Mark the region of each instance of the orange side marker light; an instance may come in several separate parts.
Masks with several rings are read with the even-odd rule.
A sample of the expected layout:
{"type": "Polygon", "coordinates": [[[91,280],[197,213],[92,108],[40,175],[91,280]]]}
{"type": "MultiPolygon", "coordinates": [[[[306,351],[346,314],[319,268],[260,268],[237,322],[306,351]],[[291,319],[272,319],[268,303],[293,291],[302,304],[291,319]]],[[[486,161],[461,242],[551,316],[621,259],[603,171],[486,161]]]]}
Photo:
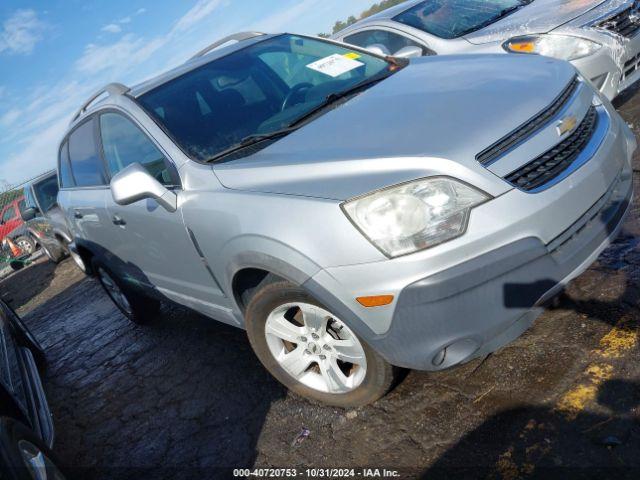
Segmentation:
{"type": "Polygon", "coordinates": [[[359,297],[355,299],[363,306],[368,308],[384,306],[388,305],[392,303],[394,299],[394,295],[380,295],[376,296],[359,297]]]}

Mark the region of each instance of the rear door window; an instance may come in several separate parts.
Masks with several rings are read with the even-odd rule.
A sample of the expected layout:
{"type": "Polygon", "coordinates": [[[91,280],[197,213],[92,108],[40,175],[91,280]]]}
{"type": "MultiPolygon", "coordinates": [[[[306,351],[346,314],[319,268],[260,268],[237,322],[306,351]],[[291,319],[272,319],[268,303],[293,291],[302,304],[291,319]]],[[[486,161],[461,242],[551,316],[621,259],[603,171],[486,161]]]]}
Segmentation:
{"type": "Polygon", "coordinates": [[[76,186],[81,187],[101,186],[106,184],[106,182],[103,165],[97,150],[94,132],[94,120],[91,119],[76,129],[69,137],[69,155],[71,167],[76,186]]]}

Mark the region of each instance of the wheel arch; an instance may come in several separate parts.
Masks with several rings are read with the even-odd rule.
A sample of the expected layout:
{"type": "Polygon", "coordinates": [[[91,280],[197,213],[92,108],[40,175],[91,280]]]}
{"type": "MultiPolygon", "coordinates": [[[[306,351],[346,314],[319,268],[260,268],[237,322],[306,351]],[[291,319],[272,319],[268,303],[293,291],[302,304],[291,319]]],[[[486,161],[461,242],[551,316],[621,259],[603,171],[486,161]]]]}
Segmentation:
{"type": "Polygon", "coordinates": [[[91,248],[82,242],[75,241],[77,242],[72,242],[69,246],[69,250],[74,250],[79,255],[83,262],[85,266],[85,271],[86,275],[94,277],[95,273],[92,268],[92,262],[93,258],[98,255],[91,248]]]}
{"type": "Polygon", "coordinates": [[[227,291],[231,294],[239,314],[243,317],[247,301],[247,292],[255,288],[268,274],[301,286],[322,269],[321,267],[305,256],[287,245],[269,238],[254,236],[245,236],[226,246],[221,253],[220,258],[230,258],[226,266],[224,277],[227,291]]]}

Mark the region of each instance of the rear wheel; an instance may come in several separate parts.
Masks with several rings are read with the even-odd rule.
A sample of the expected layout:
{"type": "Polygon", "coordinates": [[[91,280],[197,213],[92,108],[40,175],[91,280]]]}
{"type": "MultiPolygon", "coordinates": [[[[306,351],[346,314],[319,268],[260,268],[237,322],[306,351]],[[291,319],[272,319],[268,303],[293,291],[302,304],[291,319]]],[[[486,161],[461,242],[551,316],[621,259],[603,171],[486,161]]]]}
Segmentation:
{"type": "Polygon", "coordinates": [[[157,318],[160,308],[160,302],[136,292],[126,286],[101,262],[94,260],[92,267],[100,283],[117,308],[131,321],[138,324],[145,324],[149,323],[157,318]]]}
{"type": "Polygon", "coordinates": [[[0,419],[0,478],[8,480],[64,480],[64,476],[57,465],[57,461],[52,453],[30,429],[17,421],[5,417],[0,419]]]}
{"type": "Polygon", "coordinates": [[[22,253],[26,255],[30,255],[34,253],[36,248],[35,242],[29,237],[25,235],[15,238],[14,242],[22,252],[22,253]]]}
{"type": "Polygon", "coordinates": [[[60,263],[66,256],[67,252],[64,246],[58,242],[54,242],[48,243],[41,242],[41,246],[43,251],[50,261],[56,264],[60,263]]]}
{"type": "Polygon", "coordinates": [[[361,339],[339,318],[317,302],[302,289],[286,281],[267,281],[259,287],[249,303],[246,314],[246,324],[249,340],[261,362],[277,379],[291,390],[309,399],[336,406],[350,408],[372,403],[387,393],[393,386],[396,370],[361,339]]]}
{"type": "Polygon", "coordinates": [[[86,274],[92,273],[88,271],[88,266],[85,262],[81,255],[75,251],[71,248],[70,248],[69,244],[65,244],[65,249],[76,265],[80,270],[86,274]]]}

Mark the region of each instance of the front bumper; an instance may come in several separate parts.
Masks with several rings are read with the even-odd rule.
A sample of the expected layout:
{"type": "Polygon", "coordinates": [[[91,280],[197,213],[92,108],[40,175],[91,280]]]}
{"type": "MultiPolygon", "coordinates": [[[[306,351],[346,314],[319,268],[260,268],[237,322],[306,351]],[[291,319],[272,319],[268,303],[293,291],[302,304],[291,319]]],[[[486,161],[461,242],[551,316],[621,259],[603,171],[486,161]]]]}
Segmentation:
{"type": "Polygon", "coordinates": [[[541,312],[540,304],[587,268],[616,236],[632,197],[631,157],[637,146],[635,136],[608,103],[605,107],[610,119],[610,125],[599,147],[590,159],[559,183],[540,193],[531,194],[514,189],[473,210],[465,236],[430,249],[393,260],[328,268],[317,273],[303,285],[315,298],[322,302],[392,364],[413,369],[436,370],[448,367],[497,349],[522,333],[541,312]],[[397,299],[387,307],[366,308],[357,303],[356,296],[391,294],[397,299]]]}
{"type": "Polygon", "coordinates": [[[420,279],[403,288],[397,300],[390,328],[384,334],[376,335],[353,315],[353,311],[340,302],[322,286],[322,274],[308,281],[304,286],[349,324],[385,358],[394,365],[419,370],[441,370],[493,352],[521,335],[543,311],[540,305],[558,293],[571,280],[585,271],[617,236],[630,206],[633,193],[631,167],[627,164],[606,193],[580,218],[569,228],[546,245],[539,238],[529,237],[518,240],[434,275],[420,279]]]}
{"type": "Polygon", "coordinates": [[[604,46],[594,54],[571,62],[580,72],[584,77],[589,79],[601,93],[611,100],[640,80],[640,34],[628,39],[590,29],[586,35],[604,46]]]}
{"type": "Polygon", "coordinates": [[[629,208],[632,196],[632,171],[623,172],[610,191],[567,231],[546,246],[537,238],[526,238],[500,248],[457,267],[414,283],[403,290],[399,299],[390,331],[385,335],[383,348],[392,355],[389,361],[403,366],[427,370],[443,369],[495,351],[516,338],[526,330],[543,310],[539,306],[562,290],[568,282],[586,270],[618,234],[629,208]],[[403,353],[395,356],[391,352],[403,353]]]}

